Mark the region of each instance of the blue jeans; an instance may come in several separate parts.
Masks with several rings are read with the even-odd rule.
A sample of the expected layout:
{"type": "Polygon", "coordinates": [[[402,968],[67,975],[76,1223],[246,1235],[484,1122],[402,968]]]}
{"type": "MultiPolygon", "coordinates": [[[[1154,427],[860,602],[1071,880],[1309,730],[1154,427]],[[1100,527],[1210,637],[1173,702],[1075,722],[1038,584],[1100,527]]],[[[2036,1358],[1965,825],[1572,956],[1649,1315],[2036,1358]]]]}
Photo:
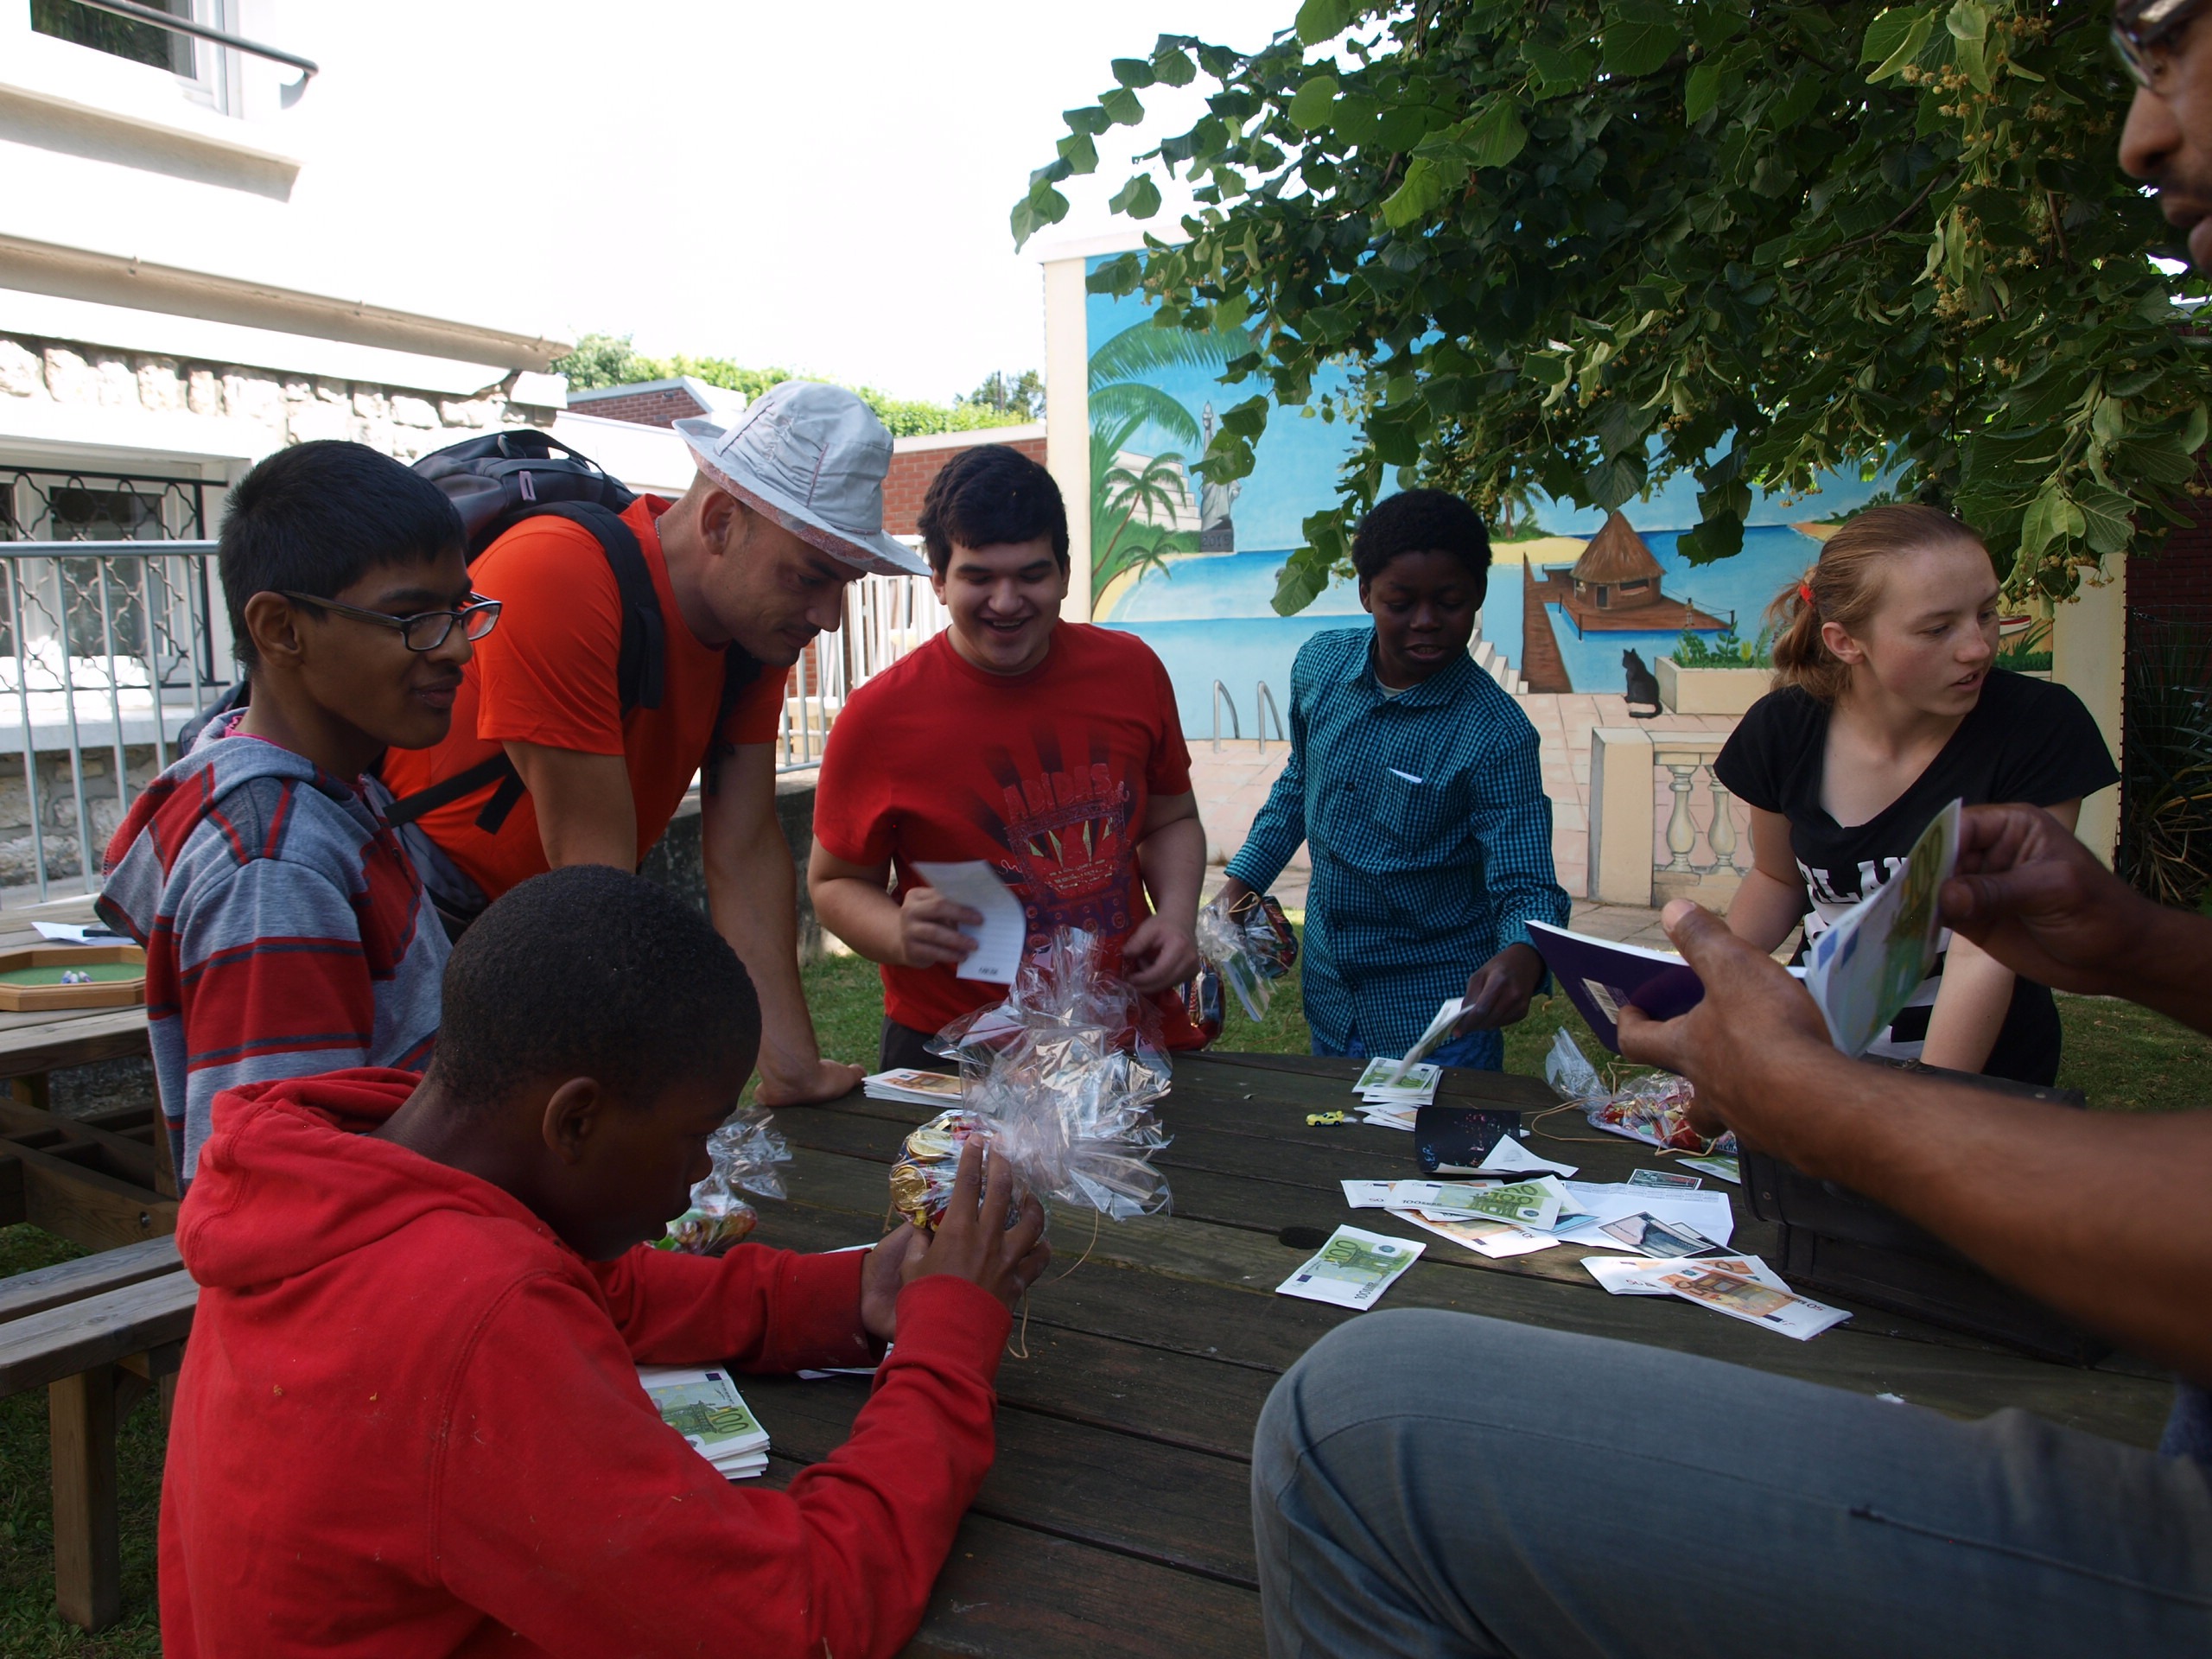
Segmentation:
{"type": "MultiPolygon", "coordinates": [[[[1477,1031],[1448,1041],[1427,1056],[1426,1060],[1435,1065],[1492,1071],[1503,1070],[1503,1056],[1502,1034],[1496,1030],[1477,1031]]],[[[1368,1050],[1355,1028],[1349,1037],[1346,1045],[1340,1049],[1329,1046],[1317,1034],[1312,1038],[1312,1051],[1316,1056],[1368,1058],[1368,1050]]]]}
{"type": "Polygon", "coordinates": [[[2190,1459],[2160,1457],[2009,1410],[1976,1422],[1663,1350],[1434,1310],[1395,1310],[1354,1319],[1319,1342],[1274,1389],[1257,1427],[1252,1486],[1262,1601],[1271,1659],[1354,1655],[1583,1659],[1585,1656],[1791,1656],[1791,1659],[2121,1658],[2212,1652],[2212,1472],[2190,1459]]]}

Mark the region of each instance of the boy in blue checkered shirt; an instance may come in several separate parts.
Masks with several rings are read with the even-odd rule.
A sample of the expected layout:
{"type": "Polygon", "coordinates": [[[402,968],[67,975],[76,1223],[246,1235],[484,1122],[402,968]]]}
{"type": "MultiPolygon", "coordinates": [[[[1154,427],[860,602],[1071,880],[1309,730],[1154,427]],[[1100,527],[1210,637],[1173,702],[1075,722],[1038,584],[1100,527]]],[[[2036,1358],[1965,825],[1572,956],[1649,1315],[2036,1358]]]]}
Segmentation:
{"type": "Polygon", "coordinates": [[[1396,1057],[1406,1052],[1443,1001],[1464,995],[1468,1008],[1435,1062],[1493,1070],[1503,1065],[1501,1028],[1522,1020],[1546,972],[1523,925],[1531,919],[1565,925],[1570,906],[1551,859],[1551,805],[1541,786],[1537,734],[1520,707],[1467,652],[1487,588],[1491,556],[1485,527],[1470,505],[1445,492],[1416,489],[1389,498],[1362,520],[1352,546],[1361,600],[1373,626],[1318,633],[1300,650],[1291,676],[1290,760],[1229,870],[1223,903],[1268,887],[1304,841],[1313,863],[1302,953],[1304,1002],[1316,1054],[1396,1057]]]}

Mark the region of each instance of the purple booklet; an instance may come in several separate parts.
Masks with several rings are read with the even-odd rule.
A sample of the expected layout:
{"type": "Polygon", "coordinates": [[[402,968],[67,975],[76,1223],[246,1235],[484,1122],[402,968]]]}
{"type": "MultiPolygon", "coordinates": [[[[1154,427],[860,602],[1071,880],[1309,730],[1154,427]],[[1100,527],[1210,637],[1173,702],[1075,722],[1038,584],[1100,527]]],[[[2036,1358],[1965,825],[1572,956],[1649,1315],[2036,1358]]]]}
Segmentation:
{"type": "Polygon", "coordinates": [[[1687,1012],[1701,1001],[1705,989],[1695,974],[1678,954],[1581,935],[1532,920],[1527,925],[1531,941],[1569,999],[1608,1052],[1619,1052],[1618,1022],[1620,1007],[1632,1004],[1656,1019],[1671,1019],[1687,1012]]]}

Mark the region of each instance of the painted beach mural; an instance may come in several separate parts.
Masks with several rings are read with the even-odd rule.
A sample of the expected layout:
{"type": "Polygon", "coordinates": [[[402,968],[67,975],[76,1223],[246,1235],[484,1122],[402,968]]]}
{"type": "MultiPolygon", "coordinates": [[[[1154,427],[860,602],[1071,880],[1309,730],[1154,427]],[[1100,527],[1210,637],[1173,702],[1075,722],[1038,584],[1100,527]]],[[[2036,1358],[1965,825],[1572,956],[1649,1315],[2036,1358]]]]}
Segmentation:
{"type": "MultiPolygon", "coordinates": [[[[1353,443],[1350,429],[1304,412],[1278,412],[1258,445],[1252,474],[1230,485],[1208,485],[1189,469],[1210,442],[1218,410],[1250,394],[1217,381],[1223,364],[1248,348],[1241,330],[1195,334],[1153,327],[1143,296],[1087,296],[1094,617],[1146,639],[1169,668],[1188,735],[1231,734],[1255,735],[1263,687],[1275,709],[1287,704],[1290,663],[1315,632],[1357,625],[1363,618],[1353,584],[1340,580],[1296,617],[1278,617],[1271,607],[1278,569],[1300,537],[1301,520],[1334,499],[1334,481],[1353,443]]],[[[1724,652],[1758,641],[1765,604],[1812,562],[1828,524],[1867,502],[1878,486],[1833,476],[1809,497],[1769,497],[1754,505],[1739,555],[1698,568],[1676,555],[1676,538],[1697,522],[1694,481],[1681,477],[1614,514],[1542,500],[1508,531],[1493,526],[1493,566],[1476,651],[1501,678],[1534,692],[1624,692],[1630,651],[1646,666],[1676,652],[1686,632],[1724,652]]]]}

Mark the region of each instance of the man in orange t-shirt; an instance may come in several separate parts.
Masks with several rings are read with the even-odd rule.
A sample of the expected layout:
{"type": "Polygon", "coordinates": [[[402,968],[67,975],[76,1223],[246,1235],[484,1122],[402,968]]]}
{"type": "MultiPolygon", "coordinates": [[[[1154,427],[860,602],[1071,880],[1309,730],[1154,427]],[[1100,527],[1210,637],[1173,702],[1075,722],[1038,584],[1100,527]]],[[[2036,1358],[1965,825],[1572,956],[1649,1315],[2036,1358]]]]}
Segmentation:
{"type": "Polygon", "coordinates": [[[892,453],[889,435],[860,398],[837,387],[789,381],[772,389],[726,426],[706,417],[677,423],[701,470],[677,501],[641,496],[620,517],[637,538],[658,604],[664,673],[658,706],[623,709],[618,682],[624,606],[608,556],[588,529],[556,515],[527,518],[495,541],[471,566],[476,590],[503,603],[501,625],[469,664],[448,740],[430,750],[389,753],[383,774],[397,797],[414,796],[505,752],[524,790],[491,830],[481,825],[493,783],[424,812],[404,831],[426,883],[448,913],[467,917],[529,877],[553,868],[596,862],[632,871],[664,831],[696,774],[702,779],[702,858],[712,920],[751,972],[763,1005],[760,1099],[772,1106],[835,1097],[857,1084],[862,1069],[822,1058],[801,989],[796,952],[796,872],[775,811],[775,747],[787,670],[817,633],[838,628],[845,585],[870,571],[925,575],[927,564],[881,530],[881,486],[892,453]]]}

